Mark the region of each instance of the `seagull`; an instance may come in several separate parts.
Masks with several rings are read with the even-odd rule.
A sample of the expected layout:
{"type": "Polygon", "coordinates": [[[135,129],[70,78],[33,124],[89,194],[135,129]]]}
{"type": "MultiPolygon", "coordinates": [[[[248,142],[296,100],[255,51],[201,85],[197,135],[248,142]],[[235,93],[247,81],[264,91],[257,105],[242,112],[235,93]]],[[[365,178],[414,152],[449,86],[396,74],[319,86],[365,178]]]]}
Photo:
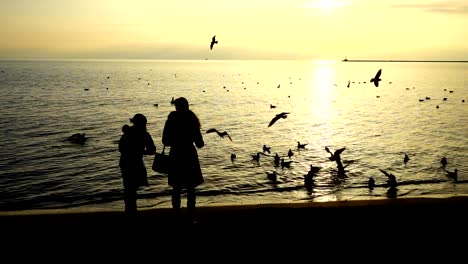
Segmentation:
{"type": "Polygon", "coordinates": [[[405,166],[406,164],[410,159],[408,155],[406,154],[405,153],[404,160],[404,162],[405,166]]]}
{"type": "Polygon", "coordinates": [[[446,170],[445,170],[447,174],[448,177],[454,179],[452,180],[457,181],[458,174],[458,170],[456,168],[453,172],[446,170]]]}
{"type": "Polygon", "coordinates": [[[271,154],[271,150],[270,152],[271,147],[269,147],[264,144],[263,147],[263,151],[264,153],[267,152],[270,154],[271,154]]]}
{"type": "Polygon", "coordinates": [[[447,164],[447,160],[446,157],[442,157],[441,159],[441,163],[444,168],[445,168],[447,164]]]}
{"type": "Polygon", "coordinates": [[[292,150],[290,148],[288,152],[288,157],[291,158],[294,154],[292,150]]]}
{"type": "Polygon", "coordinates": [[[85,133],[76,133],[71,136],[66,139],[71,142],[83,145],[86,141],[87,140],[86,135],[85,133]]]}
{"type": "Polygon", "coordinates": [[[212,38],[212,40],[210,44],[210,49],[211,51],[215,43],[216,44],[219,42],[215,39],[216,37],[216,36],[215,34],[212,38]]]}
{"type": "Polygon", "coordinates": [[[231,160],[233,163],[236,158],[236,154],[235,153],[231,153],[231,160]]]}
{"type": "Polygon", "coordinates": [[[325,150],[332,156],[328,158],[332,161],[336,160],[345,149],[345,147],[344,147],[340,149],[335,150],[335,152],[333,153],[330,151],[328,147],[325,147],[325,150]]]}
{"type": "Polygon", "coordinates": [[[284,168],[285,167],[290,168],[290,166],[293,161],[284,161],[284,158],[281,158],[281,166],[283,170],[284,168]]]}
{"type": "Polygon", "coordinates": [[[256,152],[258,153],[254,155],[250,155],[252,156],[252,160],[259,162],[260,160],[260,154],[265,155],[261,152],[256,152]]]}
{"type": "Polygon", "coordinates": [[[274,157],[274,163],[276,167],[279,166],[280,162],[280,158],[277,152],[274,157]]]}
{"type": "Polygon", "coordinates": [[[224,138],[226,136],[232,141],[231,137],[230,136],[226,131],[222,132],[220,132],[216,129],[214,128],[210,128],[212,129],[208,129],[206,132],[206,133],[210,133],[215,132],[222,138],[224,138]]]}
{"type": "Polygon", "coordinates": [[[396,188],[397,184],[396,177],[392,174],[385,171],[381,169],[379,169],[382,173],[388,177],[387,183],[388,185],[388,187],[392,188],[396,188]]]}
{"type": "Polygon", "coordinates": [[[322,167],[318,167],[316,166],[310,165],[310,169],[308,173],[309,174],[315,174],[319,172],[321,168],[322,167]]]}
{"type": "Polygon", "coordinates": [[[268,127],[272,126],[275,122],[281,118],[286,119],[288,114],[291,114],[288,112],[283,112],[281,113],[276,115],[270,122],[268,126],[268,127]]]}
{"type": "Polygon", "coordinates": [[[379,70],[375,76],[375,77],[370,80],[371,83],[372,81],[377,88],[379,84],[379,81],[381,81],[380,76],[382,71],[380,68],[379,70]]]}
{"type": "Polygon", "coordinates": [[[270,181],[275,182],[277,181],[277,175],[276,171],[272,171],[274,172],[269,173],[271,172],[265,172],[267,175],[267,177],[270,181]]]}
{"type": "Polygon", "coordinates": [[[375,181],[373,177],[369,177],[368,183],[368,187],[371,191],[375,186],[375,181]]]}
{"type": "Polygon", "coordinates": [[[298,142],[297,147],[298,145],[298,149],[302,149],[300,148],[305,149],[305,146],[309,144],[307,143],[301,144],[298,140],[297,144],[298,142]]]}

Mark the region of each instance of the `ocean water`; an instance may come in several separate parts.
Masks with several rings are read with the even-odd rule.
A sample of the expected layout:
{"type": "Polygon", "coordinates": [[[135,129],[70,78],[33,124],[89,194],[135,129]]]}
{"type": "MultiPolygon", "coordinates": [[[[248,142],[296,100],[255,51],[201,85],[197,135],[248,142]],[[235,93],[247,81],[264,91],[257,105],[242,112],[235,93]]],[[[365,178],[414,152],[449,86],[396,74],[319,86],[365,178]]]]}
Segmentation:
{"type": "MultiPolygon", "coordinates": [[[[170,103],[172,97],[186,96],[201,121],[205,147],[198,150],[205,181],[198,189],[197,206],[227,204],[241,204],[338,201],[357,199],[392,199],[387,195],[386,177],[379,169],[385,170],[395,175],[399,184],[396,197],[468,194],[468,63],[343,62],[339,61],[260,61],[62,60],[36,60],[32,61],[0,61],[0,211],[55,208],[80,208],[123,209],[122,180],[118,165],[119,157],[117,142],[122,133],[121,128],[136,113],[144,113],[149,120],[148,129],[160,152],[163,126],[169,112],[175,110],[170,103]],[[324,149],[327,145],[332,151],[345,147],[341,156],[346,168],[346,176],[338,176],[335,164],[324,149]],[[322,167],[315,177],[315,186],[305,188],[304,179],[311,165],[322,167]],[[290,168],[275,167],[273,161],[274,153],[293,161],[290,168]],[[439,161],[444,156],[448,159],[447,171],[458,169],[458,181],[448,178],[439,161]],[[65,140],[75,133],[86,133],[88,140],[83,146],[65,140]],[[271,147],[272,154],[262,155],[258,163],[251,156],[262,151],[263,144],[271,147]],[[228,132],[233,141],[205,131],[210,128],[228,132]],[[280,112],[289,112],[289,116],[268,127],[270,120],[280,112]],[[382,72],[379,88],[369,82],[380,68],[382,72]],[[276,183],[270,181],[265,173],[275,171],[279,175],[276,183]],[[370,191],[367,185],[369,177],[375,178],[377,187],[370,191]],[[297,149],[297,142],[307,143],[305,149],[297,149]],[[411,160],[405,166],[403,159],[405,152],[411,160]],[[238,157],[233,163],[229,157],[234,152],[238,157]],[[295,153],[290,159],[286,154],[290,149],[295,153]]],[[[167,177],[151,170],[152,157],[145,157],[149,178],[149,186],[139,189],[139,208],[170,207],[170,188],[167,184],[167,177]]]]}

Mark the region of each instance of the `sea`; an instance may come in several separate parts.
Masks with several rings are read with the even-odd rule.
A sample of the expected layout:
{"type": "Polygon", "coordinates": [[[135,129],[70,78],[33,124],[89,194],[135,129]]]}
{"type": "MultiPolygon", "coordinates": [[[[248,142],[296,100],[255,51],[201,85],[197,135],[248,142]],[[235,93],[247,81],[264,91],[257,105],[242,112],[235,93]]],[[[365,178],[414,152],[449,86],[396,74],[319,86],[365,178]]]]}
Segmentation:
{"type": "MultiPolygon", "coordinates": [[[[367,62],[302,60],[0,60],[0,211],[12,211],[54,209],[74,209],[123,210],[123,186],[119,163],[118,141],[122,133],[122,127],[137,113],[143,113],[148,119],[148,129],[160,153],[164,147],[161,141],[163,127],[169,113],[175,110],[171,98],[186,97],[190,103],[190,109],[200,118],[205,145],[198,153],[205,182],[197,188],[197,206],[285,203],[311,203],[333,201],[384,199],[397,199],[405,197],[454,196],[468,194],[468,72],[468,63],[442,62],[367,62]],[[346,173],[340,174],[325,147],[333,151],[344,148],[341,157],[346,173]],[[390,195],[386,176],[382,171],[395,175],[398,184],[397,191],[390,195]],[[304,178],[311,166],[320,167],[312,185],[305,184],[304,178]],[[85,133],[87,140],[83,145],[66,140],[75,133],[85,133]],[[275,166],[273,157],[276,153],[290,163],[290,167],[275,166]],[[212,128],[227,132],[232,139],[205,132],[212,128]],[[289,113],[269,127],[270,121],[279,113],[289,113]],[[370,81],[381,68],[379,87],[370,81]],[[372,176],[377,186],[369,189],[368,182],[372,176]],[[458,173],[457,179],[447,176],[456,169],[458,173]],[[274,172],[278,175],[275,182],[267,175],[274,172]],[[449,162],[444,169],[441,163],[442,156],[449,162]],[[251,157],[260,152],[259,162],[251,157]],[[270,148],[270,153],[262,151],[264,145],[270,148]],[[411,159],[404,163],[405,153],[411,159]],[[231,154],[235,154],[237,159],[231,160],[231,154]],[[307,145],[298,149],[298,143],[307,145]]],[[[151,168],[153,156],[145,156],[149,185],[138,190],[138,208],[171,208],[171,189],[167,182],[167,175],[155,172],[151,168]]]]}

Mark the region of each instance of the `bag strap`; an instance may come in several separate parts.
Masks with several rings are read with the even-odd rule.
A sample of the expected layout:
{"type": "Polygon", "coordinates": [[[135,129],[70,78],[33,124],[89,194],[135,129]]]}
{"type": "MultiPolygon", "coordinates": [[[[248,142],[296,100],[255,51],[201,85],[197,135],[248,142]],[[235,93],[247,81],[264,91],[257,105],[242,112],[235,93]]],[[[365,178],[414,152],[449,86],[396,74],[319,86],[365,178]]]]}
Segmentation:
{"type": "Polygon", "coordinates": [[[165,145],[163,145],[163,148],[161,153],[164,154],[165,149],[165,145]]]}

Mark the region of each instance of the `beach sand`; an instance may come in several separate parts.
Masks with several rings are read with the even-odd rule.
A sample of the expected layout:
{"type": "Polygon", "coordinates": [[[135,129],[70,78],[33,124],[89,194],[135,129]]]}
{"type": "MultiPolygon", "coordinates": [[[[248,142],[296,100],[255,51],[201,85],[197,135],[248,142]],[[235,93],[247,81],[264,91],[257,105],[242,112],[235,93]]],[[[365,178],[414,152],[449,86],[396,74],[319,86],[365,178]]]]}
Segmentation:
{"type": "Polygon", "coordinates": [[[275,248],[307,243],[328,243],[352,245],[357,246],[356,242],[363,238],[368,245],[358,244],[364,247],[375,244],[382,246],[390,241],[401,243],[456,243],[449,241],[457,239],[466,240],[468,217],[468,197],[458,196],[441,198],[404,198],[280,204],[209,206],[198,207],[196,213],[197,223],[193,225],[175,222],[171,208],[163,208],[140,210],[134,219],[127,218],[122,211],[64,210],[47,210],[20,212],[0,212],[0,223],[2,239],[10,245],[32,246],[36,248],[38,244],[60,246],[85,241],[84,245],[91,247],[102,246],[120,246],[130,243],[141,244],[144,240],[151,244],[163,243],[167,245],[187,239],[193,243],[206,246],[210,248],[217,245],[262,245],[275,248]]]}

